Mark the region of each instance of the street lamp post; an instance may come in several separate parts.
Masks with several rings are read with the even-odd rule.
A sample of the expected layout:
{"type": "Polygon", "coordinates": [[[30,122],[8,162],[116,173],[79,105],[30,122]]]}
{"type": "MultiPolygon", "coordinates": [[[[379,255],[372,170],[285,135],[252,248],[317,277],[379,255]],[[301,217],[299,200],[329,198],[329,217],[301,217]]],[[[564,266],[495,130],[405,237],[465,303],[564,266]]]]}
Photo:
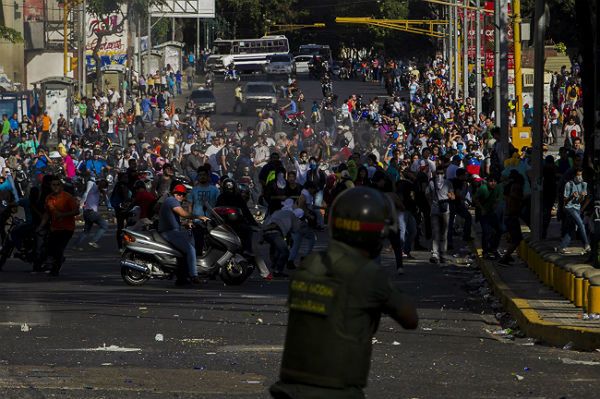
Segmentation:
{"type": "Polygon", "coordinates": [[[531,232],[533,240],[540,240],[542,236],[542,191],[543,187],[542,182],[542,149],[543,131],[544,67],[544,43],[547,21],[547,13],[544,0],[536,0],[535,9],[535,27],[534,86],[534,98],[533,102],[534,110],[534,122],[532,140],[532,172],[533,180],[531,185],[532,190],[531,197],[531,232]]]}
{"type": "Polygon", "coordinates": [[[468,32],[469,28],[468,19],[468,12],[469,0],[464,0],[465,6],[463,13],[463,22],[461,31],[463,35],[463,98],[465,99],[469,97],[469,82],[468,75],[469,77],[468,64],[468,32]]]}
{"type": "Polygon", "coordinates": [[[476,57],[475,65],[476,87],[476,107],[477,117],[482,111],[482,87],[481,54],[481,15],[480,0],[476,0],[477,11],[476,12],[476,57]]]}

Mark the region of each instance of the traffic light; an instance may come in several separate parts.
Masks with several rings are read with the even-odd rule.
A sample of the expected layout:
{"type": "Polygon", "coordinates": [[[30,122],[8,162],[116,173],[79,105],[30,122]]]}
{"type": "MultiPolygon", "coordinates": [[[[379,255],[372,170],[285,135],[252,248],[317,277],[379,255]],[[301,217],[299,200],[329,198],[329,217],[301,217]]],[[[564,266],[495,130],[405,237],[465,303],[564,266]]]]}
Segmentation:
{"type": "Polygon", "coordinates": [[[73,70],[77,69],[78,63],[78,57],[70,57],[70,67],[69,71],[75,71],[73,70]]]}

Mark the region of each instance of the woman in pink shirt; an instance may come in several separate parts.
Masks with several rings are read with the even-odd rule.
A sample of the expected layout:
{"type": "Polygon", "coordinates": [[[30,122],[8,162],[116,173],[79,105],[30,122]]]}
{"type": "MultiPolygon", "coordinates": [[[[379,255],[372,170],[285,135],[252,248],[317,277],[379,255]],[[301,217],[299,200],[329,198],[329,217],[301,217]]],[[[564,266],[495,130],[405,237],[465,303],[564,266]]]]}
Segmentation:
{"type": "Polygon", "coordinates": [[[72,179],[75,177],[76,173],[76,168],[73,159],[71,155],[75,154],[76,150],[73,148],[71,148],[68,153],[63,156],[63,159],[65,174],[68,179],[72,179]]]}

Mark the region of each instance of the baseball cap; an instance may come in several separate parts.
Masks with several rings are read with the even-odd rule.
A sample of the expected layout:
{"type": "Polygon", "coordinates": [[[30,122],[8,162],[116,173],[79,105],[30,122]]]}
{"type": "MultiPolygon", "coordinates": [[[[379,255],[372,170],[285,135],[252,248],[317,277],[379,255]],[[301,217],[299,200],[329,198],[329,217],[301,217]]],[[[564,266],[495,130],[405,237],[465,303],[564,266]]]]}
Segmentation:
{"type": "Polygon", "coordinates": [[[172,193],[175,194],[186,194],[187,192],[187,190],[185,186],[181,184],[177,184],[172,190],[172,193]]]}

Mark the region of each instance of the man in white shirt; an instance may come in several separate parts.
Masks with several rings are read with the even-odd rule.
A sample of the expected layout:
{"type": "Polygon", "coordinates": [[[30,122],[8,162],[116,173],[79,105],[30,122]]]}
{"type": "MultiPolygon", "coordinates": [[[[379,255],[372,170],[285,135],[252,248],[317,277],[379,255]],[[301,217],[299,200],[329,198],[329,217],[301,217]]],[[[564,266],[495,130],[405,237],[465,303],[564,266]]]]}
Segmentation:
{"type": "Polygon", "coordinates": [[[266,137],[263,135],[258,137],[258,141],[254,148],[254,166],[259,169],[266,165],[269,159],[270,155],[270,151],[268,146],[266,137]]]}
{"type": "Polygon", "coordinates": [[[74,244],[75,249],[83,250],[81,244],[86,238],[90,232],[94,224],[98,224],[99,228],[88,243],[92,247],[97,249],[101,247],[97,243],[107,230],[108,229],[108,225],[107,221],[103,219],[98,210],[101,198],[105,196],[105,191],[107,187],[107,184],[105,180],[100,181],[97,185],[94,178],[90,178],[87,183],[86,190],[81,199],[84,223],[84,229],[74,244]]]}
{"type": "Polygon", "coordinates": [[[220,174],[221,168],[219,161],[217,158],[217,154],[224,146],[224,138],[214,137],[211,145],[207,149],[205,154],[208,159],[208,161],[211,166],[212,171],[220,174]]]}

